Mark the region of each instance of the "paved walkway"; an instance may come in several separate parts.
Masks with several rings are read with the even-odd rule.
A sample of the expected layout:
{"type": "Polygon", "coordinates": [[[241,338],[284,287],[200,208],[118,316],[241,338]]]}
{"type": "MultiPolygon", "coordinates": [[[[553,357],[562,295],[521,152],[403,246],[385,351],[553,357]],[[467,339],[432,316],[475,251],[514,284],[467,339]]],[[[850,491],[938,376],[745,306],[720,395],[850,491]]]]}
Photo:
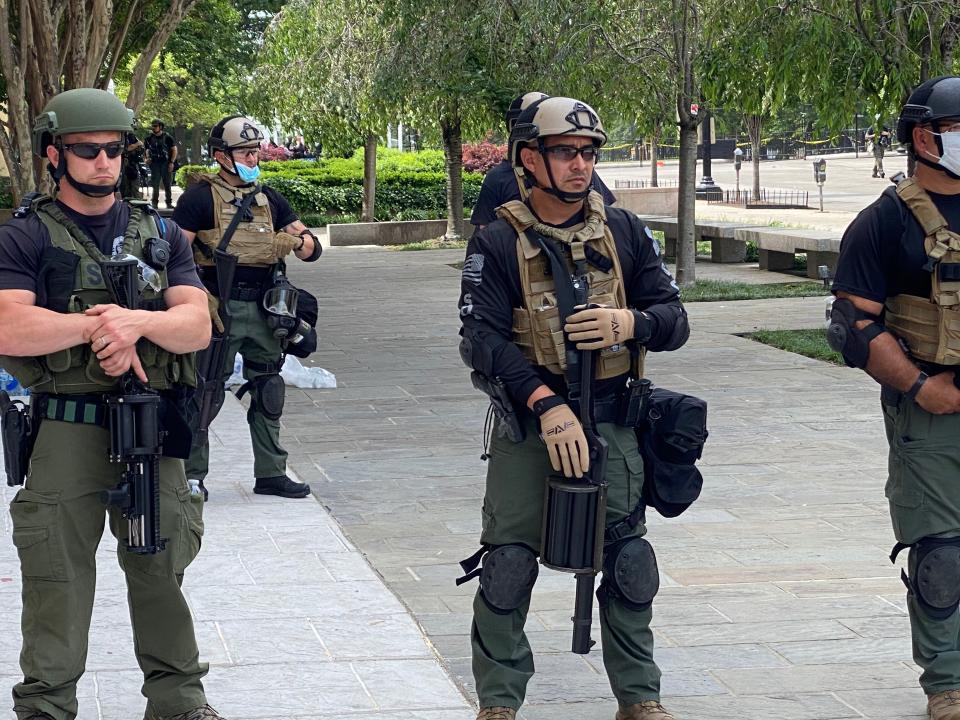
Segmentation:
{"type": "MultiPolygon", "coordinates": [[[[213,427],[211,499],[205,507],[205,535],[200,556],[187,572],[184,587],[195,618],[201,657],[211,664],[205,684],[210,702],[229,720],[253,719],[374,718],[378,720],[467,720],[473,717],[464,698],[441,667],[414,621],[323,507],[314,500],[282,500],[252,494],[252,458],[243,409],[231,396],[213,427]]],[[[139,692],[142,677],[134,657],[122,574],[116,564],[115,545],[109,532],[99,551],[98,585],[86,674],[80,683],[80,720],[132,720],[142,718],[145,702],[139,692]]],[[[9,515],[4,511],[0,555],[0,687],[9,689],[18,677],[20,588],[18,559],[10,538],[9,515]]],[[[3,486],[4,500],[9,501],[14,491],[3,486]]]]}
{"type": "MultiPolygon", "coordinates": [[[[710,402],[710,438],[702,465],[707,484],[700,502],[678,520],[651,519],[650,537],[660,558],[664,586],[655,604],[655,624],[666,702],[683,718],[769,717],[825,720],[829,718],[907,718],[923,716],[924,702],[910,654],[902,585],[886,557],[893,542],[883,492],[886,459],[875,385],[861,373],[782,352],[731,334],[759,327],[815,327],[822,322],[823,298],[692,305],[693,338],[682,351],[649,358],[650,376],[661,385],[698,394],[710,402]]],[[[295,268],[295,277],[320,293],[322,348],[311,361],[337,373],[339,389],[290,391],[283,424],[292,462],[354,543],[414,616],[456,680],[472,692],[468,636],[473,585],[456,588],[457,561],[476,550],[485,465],[479,460],[485,401],[470,386],[457,352],[458,251],[412,252],[334,248],[315,269],[295,268]]],[[[522,718],[610,719],[614,708],[598,651],[582,658],[568,653],[574,582],[570,576],[544,571],[535,591],[529,629],[538,667],[522,718]]]]}

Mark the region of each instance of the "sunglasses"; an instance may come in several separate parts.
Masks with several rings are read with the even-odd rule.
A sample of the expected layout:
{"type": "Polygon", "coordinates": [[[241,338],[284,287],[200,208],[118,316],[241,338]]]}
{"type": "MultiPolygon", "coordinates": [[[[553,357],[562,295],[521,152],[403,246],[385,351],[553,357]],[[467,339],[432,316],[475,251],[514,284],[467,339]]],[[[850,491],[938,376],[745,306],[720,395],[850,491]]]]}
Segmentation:
{"type": "Polygon", "coordinates": [[[90,160],[96,159],[99,155],[102,149],[105,153],[108,159],[118,158],[124,150],[124,143],[120,141],[106,143],[97,143],[87,142],[68,144],[64,144],[63,148],[70,151],[75,155],[83,159],[90,160]]]}
{"type": "Polygon", "coordinates": [[[560,160],[566,162],[572,162],[579,154],[585,162],[591,162],[595,161],[598,155],[598,150],[594,145],[589,145],[578,148],[573,146],[565,145],[559,145],[555,146],[543,148],[543,152],[554,156],[560,160]]]}

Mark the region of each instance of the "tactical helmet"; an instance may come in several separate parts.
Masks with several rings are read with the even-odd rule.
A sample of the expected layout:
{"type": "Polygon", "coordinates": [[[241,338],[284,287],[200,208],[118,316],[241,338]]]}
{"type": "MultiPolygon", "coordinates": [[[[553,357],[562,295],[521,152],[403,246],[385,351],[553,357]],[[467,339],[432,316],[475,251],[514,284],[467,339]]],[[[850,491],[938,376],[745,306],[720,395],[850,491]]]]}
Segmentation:
{"type": "Polygon", "coordinates": [[[158,118],[154,118],[151,122],[151,127],[160,126],[161,128],[165,128],[165,125],[163,121],[158,118]]]}
{"type": "Polygon", "coordinates": [[[54,143],[56,138],[65,134],[86,132],[107,131],[131,132],[134,114],[132,109],[128,108],[112,93],[94,88],[79,88],[60,93],[51,99],[34,121],[32,140],[33,152],[40,157],[44,157],[48,146],[54,143]]]}
{"type": "Polygon", "coordinates": [[[523,168],[520,158],[520,151],[528,142],[537,141],[542,151],[544,138],[561,135],[592,138],[597,148],[605,144],[607,137],[597,114],[590,106],[578,100],[564,97],[549,97],[529,106],[518,117],[510,136],[510,158],[514,167],[523,168]]]}
{"type": "Polygon", "coordinates": [[[517,97],[512,101],[505,115],[505,118],[508,131],[512,130],[518,118],[522,112],[532,105],[549,97],[549,96],[541,92],[535,91],[531,91],[517,97]]]}
{"type": "Polygon", "coordinates": [[[932,125],[935,132],[939,132],[938,120],[949,118],[960,118],[960,77],[944,75],[924,82],[913,91],[901,111],[897,126],[897,140],[903,144],[912,144],[912,133],[915,126],[928,123],[932,125]]]}
{"type": "Polygon", "coordinates": [[[208,142],[208,150],[211,158],[216,150],[220,150],[228,153],[234,149],[259,147],[260,143],[264,141],[265,137],[263,133],[250,118],[240,115],[231,115],[220,120],[211,130],[208,142]]]}

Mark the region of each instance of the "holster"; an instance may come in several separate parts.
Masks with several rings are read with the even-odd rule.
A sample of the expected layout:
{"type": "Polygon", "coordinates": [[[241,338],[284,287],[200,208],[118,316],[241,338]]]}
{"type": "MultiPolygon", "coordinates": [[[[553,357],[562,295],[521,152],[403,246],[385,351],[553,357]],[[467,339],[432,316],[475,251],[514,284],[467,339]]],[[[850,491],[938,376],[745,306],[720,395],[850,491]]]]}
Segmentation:
{"type": "Polygon", "coordinates": [[[500,434],[512,442],[519,443],[524,441],[526,434],[524,426],[515,408],[504,383],[500,378],[490,378],[474,370],[471,374],[471,380],[474,387],[487,395],[490,399],[492,408],[499,422],[498,426],[500,434]]]}
{"type": "Polygon", "coordinates": [[[30,406],[20,400],[12,401],[6,391],[2,389],[0,396],[0,430],[3,439],[4,461],[7,478],[7,485],[12,487],[24,484],[34,443],[36,424],[32,416],[30,406]]]}

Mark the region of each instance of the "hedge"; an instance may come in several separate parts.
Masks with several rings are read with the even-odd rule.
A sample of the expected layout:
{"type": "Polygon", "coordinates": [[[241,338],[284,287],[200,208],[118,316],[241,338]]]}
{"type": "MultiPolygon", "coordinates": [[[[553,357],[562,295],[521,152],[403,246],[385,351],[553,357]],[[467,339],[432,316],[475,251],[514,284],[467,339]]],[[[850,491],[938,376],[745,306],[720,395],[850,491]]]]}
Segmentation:
{"type": "MultiPolygon", "coordinates": [[[[282,194],[298,214],[314,214],[327,216],[358,215],[362,210],[363,187],[363,166],[362,151],[358,151],[350,158],[336,158],[311,161],[261,162],[262,181],[282,194]]],[[[381,221],[409,218],[445,217],[447,212],[446,195],[446,175],[443,167],[443,154],[439,151],[425,151],[414,153],[380,149],[378,153],[376,196],[376,215],[381,221]]],[[[464,205],[472,208],[478,197],[483,175],[463,172],[464,205]]],[[[205,166],[187,165],[178,170],[177,183],[184,187],[188,174],[212,171],[205,166]]]]}

